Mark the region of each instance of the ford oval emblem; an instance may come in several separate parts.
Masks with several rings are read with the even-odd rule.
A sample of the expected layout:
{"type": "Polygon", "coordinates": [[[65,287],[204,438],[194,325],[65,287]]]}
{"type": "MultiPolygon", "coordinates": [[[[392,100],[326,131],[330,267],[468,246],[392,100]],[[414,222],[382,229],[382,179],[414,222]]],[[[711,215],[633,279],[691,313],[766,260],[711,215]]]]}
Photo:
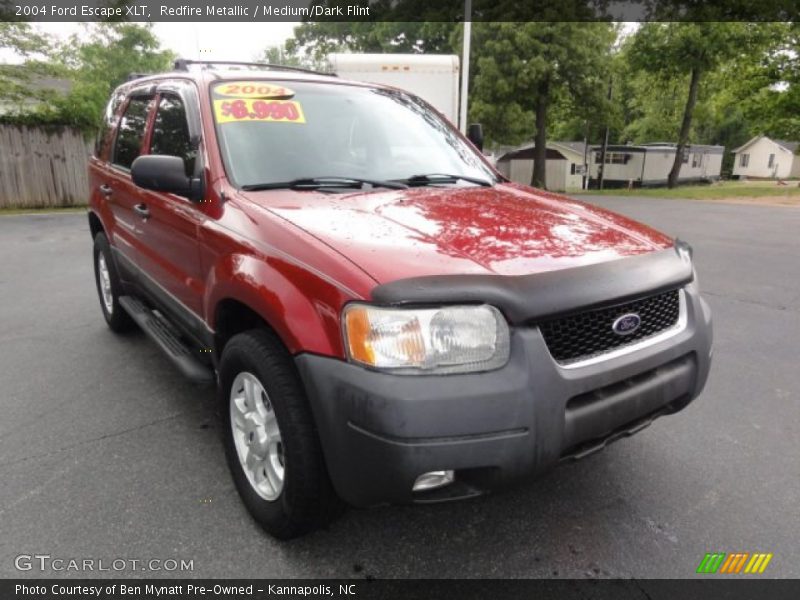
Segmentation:
{"type": "Polygon", "coordinates": [[[635,313],[628,313],[617,318],[612,325],[612,330],[618,335],[624,336],[632,334],[640,328],[641,320],[639,315],[635,313]]]}

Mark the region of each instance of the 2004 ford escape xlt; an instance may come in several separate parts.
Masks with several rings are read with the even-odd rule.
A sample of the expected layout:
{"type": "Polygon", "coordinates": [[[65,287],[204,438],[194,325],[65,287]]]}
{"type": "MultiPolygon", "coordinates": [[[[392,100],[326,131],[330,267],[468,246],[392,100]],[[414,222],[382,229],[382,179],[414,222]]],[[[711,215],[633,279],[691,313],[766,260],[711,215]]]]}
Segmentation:
{"type": "Polygon", "coordinates": [[[477,128],[470,143],[426,103],[399,90],[286,69],[259,69],[179,62],[174,72],[133,80],[114,91],[90,167],[90,220],[97,287],[104,318],[115,332],[139,325],[189,379],[217,384],[228,460],[238,492],[254,518],[276,537],[293,537],[326,523],[344,502],[358,506],[464,498],[537,473],[567,459],[583,456],[684,407],[701,392],[708,375],[712,340],[710,312],[699,294],[689,246],[623,217],[568,198],[505,181],[480,154],[477,128]]]}

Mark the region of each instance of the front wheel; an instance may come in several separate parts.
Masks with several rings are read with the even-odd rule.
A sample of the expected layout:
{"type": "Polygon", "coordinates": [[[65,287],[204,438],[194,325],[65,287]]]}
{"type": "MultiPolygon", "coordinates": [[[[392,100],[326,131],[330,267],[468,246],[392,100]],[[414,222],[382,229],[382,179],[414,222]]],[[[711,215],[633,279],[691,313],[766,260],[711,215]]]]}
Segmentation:
{"type": "Polygon", "coordinates": [[[290,356],[276,336],[267,330],[254,330],[234,336],[225,346],[220,362],[220,399],[224,424],[224,439],[227,459],[237,490],[250,513],[267,532],[280,539],[287,539],[301,535],[324,525],[334,517],[340,505],[330,483],[310,408],[300,380],[290,356]]]}

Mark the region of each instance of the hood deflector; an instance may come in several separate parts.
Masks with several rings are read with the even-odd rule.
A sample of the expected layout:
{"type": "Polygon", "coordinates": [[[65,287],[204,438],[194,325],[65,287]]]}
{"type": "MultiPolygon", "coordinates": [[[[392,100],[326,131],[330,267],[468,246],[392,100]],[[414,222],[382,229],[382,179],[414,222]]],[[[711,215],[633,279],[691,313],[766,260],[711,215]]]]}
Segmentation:
{"type": "Polygon", "coordinates": [[[390,305],[466,303],[488,303],[500,309],[513,325],[558,316],[583,309],[626,302],[636,298],[678,288],[690,283],[694,278],[689,245],[677,239],[673,248],[591,265],[530,275],[512,276],[473,274],[416,277],[399,280],[377,286],[372,292],[372,300],[377,303],[390,305]]]}

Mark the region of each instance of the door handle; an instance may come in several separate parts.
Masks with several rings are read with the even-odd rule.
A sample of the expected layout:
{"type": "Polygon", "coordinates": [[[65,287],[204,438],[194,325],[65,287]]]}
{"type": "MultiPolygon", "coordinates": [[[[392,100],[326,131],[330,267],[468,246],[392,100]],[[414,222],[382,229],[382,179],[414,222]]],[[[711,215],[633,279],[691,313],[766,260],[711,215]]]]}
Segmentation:
{"type": "Polygon", "coordinates": [[[106,184],[102,184],[99,188],[99,190],[103,196],[107,198],[108,197],[113,193],[113,189],[110,185],[106,184]]]}
{"type": "Polygon", "coordinates": [[[150,214],[149,210],[146,204],[142,203],[134,205],[133,209],[141,218],[145,220],[149,218],[150,214]]]}

